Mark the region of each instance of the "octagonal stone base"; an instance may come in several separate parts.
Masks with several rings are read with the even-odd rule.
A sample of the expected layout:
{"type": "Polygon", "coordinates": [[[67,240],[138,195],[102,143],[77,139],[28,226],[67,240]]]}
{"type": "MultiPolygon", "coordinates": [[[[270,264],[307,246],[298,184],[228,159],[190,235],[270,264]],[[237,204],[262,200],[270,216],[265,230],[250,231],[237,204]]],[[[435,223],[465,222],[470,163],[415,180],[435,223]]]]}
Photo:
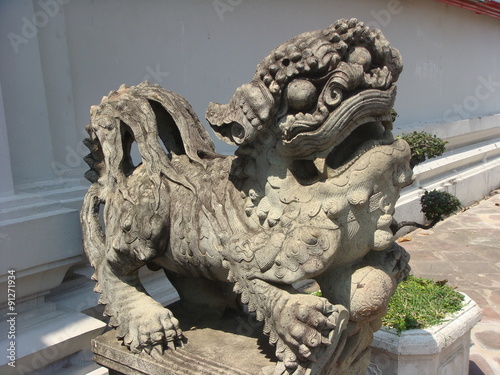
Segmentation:
{"type": "Polygon", "coordinates": [[[408,375],[425,374],[448,375],[467,375],[469,366],[469,355],[471,330],[481,319],[482,314],[481,310],[474,301],[465,295],[464,306],[460,311],[452,315],[450,319],[440,325],[424,329],[415,329],[403,332],[399,336],[395,330],[383,328],[376,332],[371,346],[372,350],[371,364],[366,375],[408,375]]]}

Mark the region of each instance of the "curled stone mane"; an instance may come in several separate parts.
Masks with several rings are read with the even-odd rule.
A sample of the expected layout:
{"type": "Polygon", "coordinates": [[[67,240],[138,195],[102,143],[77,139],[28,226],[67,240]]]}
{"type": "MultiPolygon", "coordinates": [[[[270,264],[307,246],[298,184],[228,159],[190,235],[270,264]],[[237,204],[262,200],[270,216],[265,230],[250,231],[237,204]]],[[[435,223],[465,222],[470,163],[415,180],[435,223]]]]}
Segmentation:
{"type": "MultiPolygon", "coordinates": [[[[276,119],[289,110],[303,114],[302,125],[313,128],[323,121],[326,114],[344,99],[346,94],[357,89],[386,89],[397,80],[402,69],[402,60],[398,50],[391,47],[379,30],[371,29],[355,19],[346,20],[342,19],[325,29],[305,33],[291,39],[279,46],[260,63],[251,82],[240,87],[229,103],[224,105],[212,103],[208,107],[206,116],[219,138],[233,145],[241,145],[252,141],[261,130],[274,124],[276,119]]],[[[284,126],[282,134],[285,139],[294,135],[284,126]]]]}

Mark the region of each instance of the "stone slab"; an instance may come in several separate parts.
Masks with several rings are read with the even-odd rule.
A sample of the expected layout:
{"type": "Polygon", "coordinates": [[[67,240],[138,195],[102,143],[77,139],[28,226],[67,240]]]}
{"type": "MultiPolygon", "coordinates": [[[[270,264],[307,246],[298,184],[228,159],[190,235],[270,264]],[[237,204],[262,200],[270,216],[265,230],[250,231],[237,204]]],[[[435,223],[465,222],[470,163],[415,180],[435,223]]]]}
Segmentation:
{"type": "Polygon", "coordinates": [[[221,318],[204,319],[201,315],[197,317],[192,315],[175,312],[180,322],[186,339],[185,346],[176,350],[168,349],[161,356],[155,349],[149,354],[143,352],[137,355],[130,352],[121,342],[116,339],[116,333],[113,329],[93,340],[92,349],[95,354],[94,361],[110,369],[110,373],[132,375],[187,374],[251,375],[272,373],[276,364],[273,347],[269,344],[268,339],[262,332],[262,325],[243,313],[229,311],[221,318]],[[267,367],[265,373],[260,370],[267,367]]]}

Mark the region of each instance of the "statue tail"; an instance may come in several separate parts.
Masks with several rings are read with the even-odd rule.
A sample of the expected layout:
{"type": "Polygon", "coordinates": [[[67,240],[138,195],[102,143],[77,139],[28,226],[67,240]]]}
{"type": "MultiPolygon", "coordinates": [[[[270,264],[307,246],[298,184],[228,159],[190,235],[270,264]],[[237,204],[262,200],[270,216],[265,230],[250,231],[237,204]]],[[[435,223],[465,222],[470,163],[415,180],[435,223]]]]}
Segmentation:
{"type": "Polygon", "coordinates": [[[205,165],[207,160],[219,156],[215,152],[213,143],[188,102],[180,96],[148,82],[144,82],[134,87],[123,86],[103,98],[99,105],[91,107],[91,123],[85,128],[90,136],[83,141],[90,151],[84,159],[91,169],[84,174],[92,184],[85,197],[81,213],[84,249],[94,269],[101,262],[106,250],[106,238],[104,226],[101,219],[101,208],[106,202],[106,197],[120,193],[125,200],[136,203],[127,190],[127,177],[133,174],[138,167],[144,168],[149,179],[157,189],[154,199],[158,202],[161,178],[165,178],[194,192],[195,188],[183,174],[175,169],[170,161],[176,155],[186,155],[191,161],[205,165]],[[134,142],[138,147],[134,155],[134,142]],[[140,157],[139,163],[133,161],[140,157]]]}

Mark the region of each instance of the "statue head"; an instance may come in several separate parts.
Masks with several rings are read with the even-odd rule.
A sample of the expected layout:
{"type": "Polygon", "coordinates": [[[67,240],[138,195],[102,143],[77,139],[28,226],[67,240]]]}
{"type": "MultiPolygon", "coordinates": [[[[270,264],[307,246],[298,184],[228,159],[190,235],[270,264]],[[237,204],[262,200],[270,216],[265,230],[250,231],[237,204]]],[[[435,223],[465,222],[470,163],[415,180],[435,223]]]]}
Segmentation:
{"type": "MultiPolygon", "coordinates": [[[[379,30],[371,29],[355,19],[338,21],[326,29],[305,33],[291,39],[279,46],[259,64],[252,81],[239,87],[228,104],[210,103],[205,116],[219,138],[232,145],[244,146],[263,134],[273,134],[278,140],[277,149],[284,157],[300,159],[313,159],[317,157],[327,157],[333,149],[351,135],[355,135],[357,144],[374,138],[384,142],[392,127],[391,113],[396,93],[395,83],[402,69],[402,59],[397,49],[392,48],[379,30]]],[[[387,141],[392,142],[392,137],[387,141]]]]}

